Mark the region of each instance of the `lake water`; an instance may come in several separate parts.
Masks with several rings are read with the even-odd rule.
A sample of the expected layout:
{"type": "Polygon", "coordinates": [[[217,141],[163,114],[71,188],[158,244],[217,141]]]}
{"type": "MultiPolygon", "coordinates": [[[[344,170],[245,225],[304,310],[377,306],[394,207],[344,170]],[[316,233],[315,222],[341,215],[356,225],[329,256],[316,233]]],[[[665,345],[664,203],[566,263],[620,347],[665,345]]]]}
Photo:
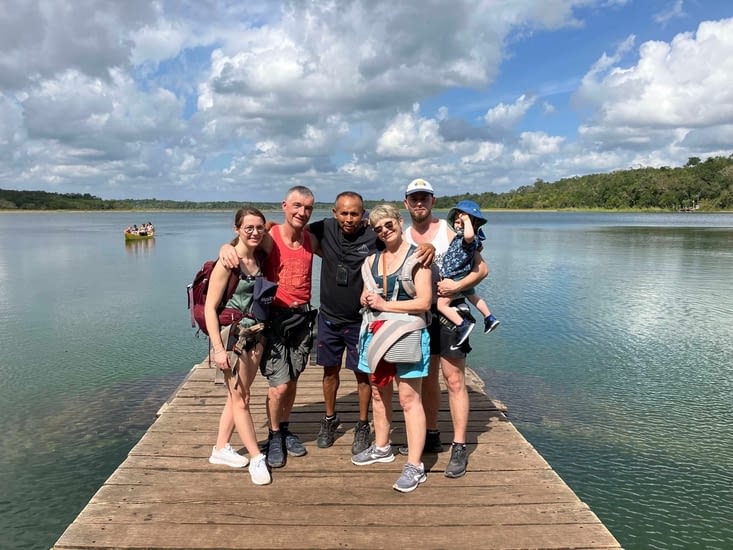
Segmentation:
{"type": "MultiPolygon", "coordinates": [[[[509,406],[509,418],[628,549],[729,549],[733,543],[733,214],[690,214],[490,213],[485,254],[492,272],[478,289],[503,324],[491,335],[474,333],[471,366],[486,383],[486,391],[509,406]]],[[[39,549],[50,547],[154,420],[155,412],[206,352],[206,341],[192,337],[184,289],[204,259],[214,257],[220,244],[230,239],[232,213],[157,212],[153,213],[0,213],[0,548],[39,549]],[[156,240],[125,245],[122,228],[151,219],[157,227],[156,240]]],[[[313,220],[329,214],[317,211],[313,220]]]]}

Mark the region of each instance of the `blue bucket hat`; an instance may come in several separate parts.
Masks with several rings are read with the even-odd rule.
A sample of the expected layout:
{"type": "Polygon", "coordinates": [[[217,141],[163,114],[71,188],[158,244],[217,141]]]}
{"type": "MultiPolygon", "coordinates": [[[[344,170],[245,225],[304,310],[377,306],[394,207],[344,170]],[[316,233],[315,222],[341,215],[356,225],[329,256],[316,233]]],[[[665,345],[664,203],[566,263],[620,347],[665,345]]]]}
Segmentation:
{"type": "Polygon", "coordinates": [[[458,212],[463,212],[471,216],[474,220],[474,229],[476,230],[487,222],[487,220],[481,212],[479,205],[475,202],[470,200],[462,200],[453,208],[449,211],[447,219],[451,226],[454,224],[455,218],[458,212]]]}

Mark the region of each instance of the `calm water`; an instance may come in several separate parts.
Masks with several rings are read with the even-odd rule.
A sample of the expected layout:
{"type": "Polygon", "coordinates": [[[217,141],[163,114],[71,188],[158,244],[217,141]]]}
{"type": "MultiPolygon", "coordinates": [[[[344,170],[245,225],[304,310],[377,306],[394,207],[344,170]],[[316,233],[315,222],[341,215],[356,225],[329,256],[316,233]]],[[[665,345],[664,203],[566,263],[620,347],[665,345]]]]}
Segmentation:
{"type": "MultiPolygon", "coordinates": [[[[493,272],[479,289],[503,324],[494,334],[474,336],[474,368],[482,377],[489,393],[507,403],[510,418],[577,493],[594,510],[626,548],[733,548],[733,381],[733,215],[661,214],[491,213],[486,255],[493,272]]],[[[231,213],[106,213],[0,214],[0,548],[49,548],[153,421],[155,412],[207,349],[189,328],[184,289],[196,269],[230,237],[231,213]],[[121,228],[150,219],[158,227],[155,241],[124,245],[121,228]]]]}

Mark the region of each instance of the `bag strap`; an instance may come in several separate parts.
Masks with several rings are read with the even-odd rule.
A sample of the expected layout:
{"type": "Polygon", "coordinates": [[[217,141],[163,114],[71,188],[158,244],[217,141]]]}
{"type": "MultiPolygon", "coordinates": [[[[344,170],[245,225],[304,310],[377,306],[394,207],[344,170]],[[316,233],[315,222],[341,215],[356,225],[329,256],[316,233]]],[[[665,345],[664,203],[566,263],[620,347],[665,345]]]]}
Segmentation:
{"type": "Polygon", "coordinates": [[[221,305],[224,306],[234,294],[240,278],[241,272],[239,266],[231,269],[229,273],[229,277],[225,291],[225,293],[222,298],[221,305]]]}

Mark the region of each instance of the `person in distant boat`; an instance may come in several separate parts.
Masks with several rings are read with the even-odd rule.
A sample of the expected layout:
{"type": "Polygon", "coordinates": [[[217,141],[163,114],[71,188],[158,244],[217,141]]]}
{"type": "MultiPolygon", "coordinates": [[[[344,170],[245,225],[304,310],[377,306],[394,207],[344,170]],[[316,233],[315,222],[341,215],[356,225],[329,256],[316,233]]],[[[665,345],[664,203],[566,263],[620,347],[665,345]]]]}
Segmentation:
{"type": "Polygon", "coordinates": [[[215,363],[223,372],[228,392],[226,404],[220,418],[217,440],[209,459],[210,463],[239,468],[249,465],[249,471],[252,482],[257,485],[270,484],[271,478],[264,454],[260,451],[250,410],[250,388],[255,376],[263,350],[262,332],[255,332],[256,321],[251,314],[254,298],[254,290],[257,277],[261,277],[265,254],[258,249],[265,235],[265,216],[255,207],[242,207],[235,213],[234,227],[236,235],[234,249],[237,255],[237,263],[241,274],[234,294],[225,307],[237,310],[242,316],[241,321],[221,328],[217,310],[229,282],[231,269],[218,261],[212,271],[205,306],[205,320],[209,330],[215,363]],[[236,452],[231,446],[230,439],[235,427],[250,456],[250,460],[236,452]]]}

